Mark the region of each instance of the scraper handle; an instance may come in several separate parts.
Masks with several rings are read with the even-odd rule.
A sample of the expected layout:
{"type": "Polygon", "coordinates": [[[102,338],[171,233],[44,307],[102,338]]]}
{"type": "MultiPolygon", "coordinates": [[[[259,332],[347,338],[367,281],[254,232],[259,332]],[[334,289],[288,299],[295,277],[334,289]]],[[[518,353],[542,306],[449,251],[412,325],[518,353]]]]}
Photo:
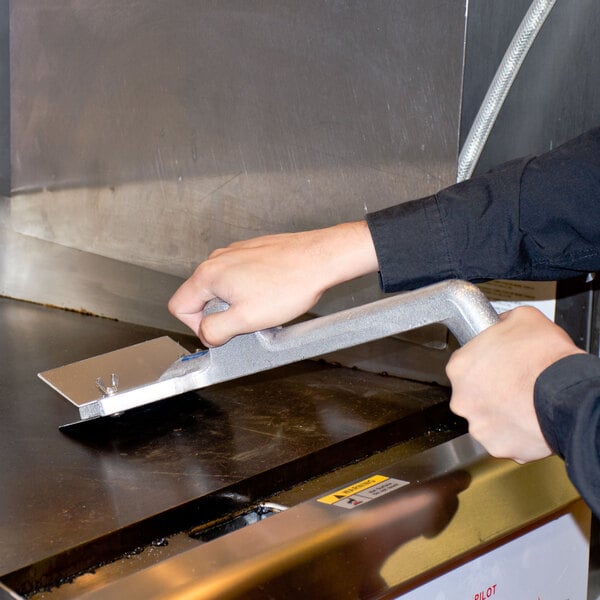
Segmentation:
{"type": "MultiPolygon", "coordinates": [[[[336,351],[434,323],[440,323],[446,325],[462,345],[489,326],[497,322],[498,316],[483,293],[475,285],[459,280],[451,280],[412,291],[403,293],[360,306],[284,327],[279,327],[236,336],[224,345],[209,349],[210,366],[206,369],[206,358],[202,358],[201,386],[231,379],[336,351]]],[[[176,365],[165,373],[161,379],[185,375],[195,370],[194,360],[186,360],[186,365],[176,365]]],[[[207,308],[213,312],[216,306],[212,304],[207,308]]],[[[224,309],[226,304],[221,301],[219,308],[224,309]]]]}
{"type": "MultiPolygon", "coordinates": [[[[406,292],[395,296],[291,326],[260,331],[249,335],[258,335],[265,338],[276,338],[279,344],[286,338],[302,338],[313,329],[319,329],[323,338],[326,330],[337,336],[352,324],[375,326],[378,332],[383,324],[383,334],[373,338],[385,337],[428,324],[439,323],[446,325],[462,345],[489,326],[498,321],[498,315],[480,289],[466,281],[458,280],[450,280],[410,292],[406,292]],[[390,333],[385,333],[387,327],[381,322],[384,315],[389,315],[390,333]]],[[[229,304],[218,297],[208,301],[203,311],[204,316],[229,309],[229,304]]],[[[352,346],[364,342],[352,342],[352,346]]],[[[352,338],[353,332],[347,332],[352,338]]]]}

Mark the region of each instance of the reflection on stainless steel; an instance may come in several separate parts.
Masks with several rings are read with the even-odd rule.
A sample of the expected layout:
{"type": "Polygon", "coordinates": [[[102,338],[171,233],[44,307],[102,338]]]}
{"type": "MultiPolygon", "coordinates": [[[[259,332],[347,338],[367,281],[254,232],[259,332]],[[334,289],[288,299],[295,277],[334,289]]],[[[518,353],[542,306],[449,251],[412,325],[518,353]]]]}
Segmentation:
{"type": "Polygon", "coordinates": [[[137,323],[181,333],[189,331],[167,311],[167,303],[174,290],[183,282],[180,278],[119,261],[84,252],[17,233],[12,229],[11,220],[10,201],[0,198],[0,238],[2,242],[2,251],[0,255],[0,294],[6,296],[116,319],[130,323],[137,323]]]}
{"type": "Polygon", "coordinates": [[[153,598],[248,599],[271,597],[378,598],[405,591],[416,578],[466,555],[483,551],[511,534],[516,522],[521,527],[564,510],[577,500],[577,495],[565,478],[561,462],[554,458],[525,467],[489,458],[469,436],[464,436],[387,467],[379,474],[410,481],[408,485],[352,509],[320,503],[317,498],[302,503],[279,514],[228,534],[108,585],[99,576],[96,586],[87,586],[88,592],[81,597],[91,600],[119,597],[149,600],[153,598]],[[531,495],[519,482],[525,476],[543,487],[553,485],[553,496],[531,495]]]}

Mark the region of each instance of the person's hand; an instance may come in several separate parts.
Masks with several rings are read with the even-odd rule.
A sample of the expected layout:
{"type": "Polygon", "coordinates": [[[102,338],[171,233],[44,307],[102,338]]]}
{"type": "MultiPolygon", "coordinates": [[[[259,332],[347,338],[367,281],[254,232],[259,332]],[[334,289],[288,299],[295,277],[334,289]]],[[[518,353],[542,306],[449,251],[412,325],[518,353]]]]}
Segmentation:
{"type": "Polygon", "coordinates": [[[193,330],[207,346],[223,344],[235,335],[260,330],[287,322],[309,310],[317,302],[324,291],[334,285],[377,270],[378,264],[372,240],[366,222],[360,221],[312,231],[266,236],[235,243],[226,248],[214,251],[207,260],[199,265],[192,276],[178,289],[169,302],[169,311],[193,330]],[[202,311],[206,303],[217,296],[231,305],[228,310],[203,317],[202,311]]]}
{"type": "Polygon", "coordinates": [[[469,432],[494,456],[512,459],[521,463],[549,456],[552,452],[541,431],[534,407],[534,387],[537,377],[549,366],[563,357],[582,352],[572,341],[567,333],[532,307],[521,307],[501,315],[500,322],[478,335],[453,354],[447,366],[446,371],[452,385],[451,410],[469,421],[469,432]]]}

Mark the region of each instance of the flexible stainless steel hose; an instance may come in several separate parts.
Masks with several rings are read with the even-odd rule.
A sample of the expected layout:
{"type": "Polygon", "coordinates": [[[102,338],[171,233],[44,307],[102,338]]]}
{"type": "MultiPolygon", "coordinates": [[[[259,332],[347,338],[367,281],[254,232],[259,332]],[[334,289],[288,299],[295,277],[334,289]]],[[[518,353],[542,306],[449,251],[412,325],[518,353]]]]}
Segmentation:
{"type": "Polygon", "coordinates": [[[554,5],[557,0],[533,0],[513,38],[498,68],[472,125],[459,156],[457,174],[457,181],[463,181],[471,176],[506,97],[530,48],[554,5]]]}

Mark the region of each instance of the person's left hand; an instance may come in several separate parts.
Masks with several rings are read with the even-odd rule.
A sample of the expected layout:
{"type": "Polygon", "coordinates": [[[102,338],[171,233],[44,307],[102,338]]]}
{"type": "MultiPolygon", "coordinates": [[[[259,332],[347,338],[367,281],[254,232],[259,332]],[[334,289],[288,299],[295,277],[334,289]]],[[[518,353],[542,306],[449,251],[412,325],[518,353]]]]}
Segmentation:
{"type": "Polygon", "coordinates": [[[447,366],[446,371],[452,385],[451,409],[458,415],[467,419],[471,435],[481,443],[492,456],[509,458],[521,463],[549,456],[552,452],[541,431],[534,407],[534,385],[541,372],[561,358],[578,353],[584,353],[572,341],[566,332],[549,320],[539,310],[529,307],[521,307],[501,315],[499,323],[482,332],[453,354],[447,366]]]}
{"type": "Polygon", "coordinates": [[[365,221],[357,221],[311,231],[264,236],[234,243],[225,248],[215,250],[178,289],[169,302],[169,311],[184,323],[208,346],[221,345],[236,335],[280,325],[297,317],[311,309],[325,290],[337,284],[378,270],[377,257],[369,229],[365,221]],[[204,305],[216,296],[229,304],[229,310],[203,316],[204,305]]]}

